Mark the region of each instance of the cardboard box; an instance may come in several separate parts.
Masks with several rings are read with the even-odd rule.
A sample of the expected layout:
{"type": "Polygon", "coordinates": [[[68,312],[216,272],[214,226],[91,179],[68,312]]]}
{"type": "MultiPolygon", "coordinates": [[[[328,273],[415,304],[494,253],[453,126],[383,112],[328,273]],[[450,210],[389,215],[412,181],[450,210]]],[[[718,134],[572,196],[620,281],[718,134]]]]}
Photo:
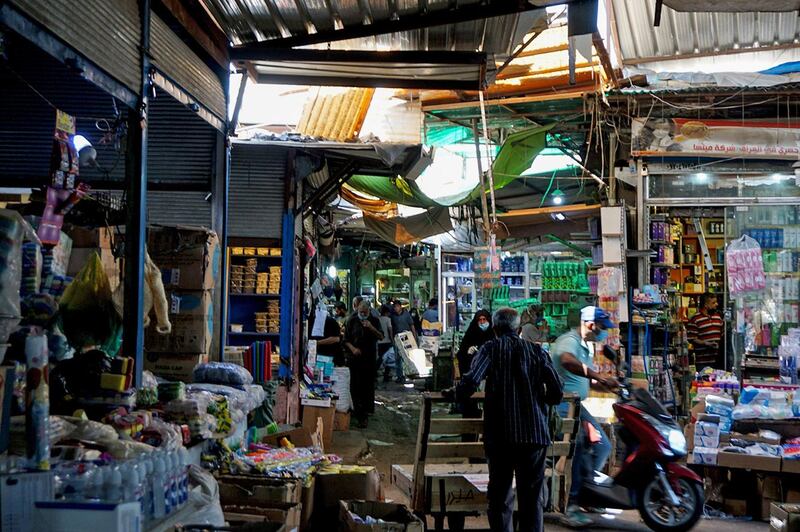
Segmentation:
{"type": "Polygon", "coordinates": [[[167,292],[167,300],[169,308],[169,315],[175,315],[208,316],[213,314],[213,292],[209,290],[187,291],[174,290],[167,292]]]}
{"type": "Polygon", "coordinates": [[[259,431],[258,440],[263,443],[276,447],[280,446],[280,441],[285,438],[297,447],[313,447],[322,448],[322,427],[321,420],[319,426],[315,427],[313,432],[306,427],[298,426],[289,426],[278,432],[273,434],[266,434],[263,429],[259,431]]]}
{"type": "Polygon", "coordinates": [[[220,252],[217,234],[205,228],[180,226],[155,226],[150,229],[148,241],[149,252],[154,262],[161,271],[165,287],[192,290],[206,290],[213,289],[219,276],[220,252]]]}
{"type": "Polygon", "coordinates": [[[793,489],[787,490],[785,495],[784,502],[789,503],[793,503],[797,504],[800,503],[800,491],[793,489]]]}
{"type": "Polygon", "coordinates": [[[782,462],[782,471],[788,473],[800,473],[800,460],[784,459],[782,462]]]}
{"type": "Polygon", "coordinates": [[[692,454],[692,463],[696,464],[711,465],[717,464],[719,454],[718,449],[714,448],[694,447],[692,454]]]}
{"type": "MultiPolygon", "coordinates": [[[[359,500],[376,501],[380,499],[380,476],[377,470],[370,467],[366,472],[353,472],[329,474],[321,472],[315,477],[314,508],[312,518],[312,530],[331,530],[331,524],[336,522],[339,512],[339,500],[359,500]]],[[[359,471],[364,468],[358,468],[352,466],[359,471]]]]}
{"type": "Polygon", "coordinates": [[[684,434],[687,444],[687,450],[691,452],[694,447],[694,441],[695,427],[694,423],[687,423],[684,428],[684,434]]]}
{"type": "Polygon", "coordinates": [[[757,456],[720,451],[718,454],[717,464],[724,467],[776,472],[781,471],[781,463],[782,461],[780,457],[764,456],[757,456]]]}
{"type": "Polygon", "coordinates": [[[115,227],[108,228],[104,227],[91,229],[79,226],[69,226],[64,230],[72,240],[72,244],[73,248],[87,248],[112,249],[112,237],[116,231],[115,227]]]}
{"type": "Polygon", "coordinates": [[[772,445],[780,445],[780,438],[774,439],[766,438],[758,434],[744,434],[733,432],[728,433],[720,433],[720,443],[728,443],[732,439],[736,439],[755,442],[764,443],[772,445]]]}
{"type": "Polygon", "coordinates": [[[154,319],[150,326],[145,332],[145,348],[149,351],[163,353],[209,353],[213,336],[213,330],[214,320],[211,314],[205,316],[199,315],[192,315],[178,314],[169,316],[172,327],[170,334],[164,335],[156,333],[154,319]]]}
{"type": "Polygon", "coordinates": [[[302,487],[301,494],[301,503],[300,530],[310,530],[311,519],[313,515],[315,491],[315,480],[312,476],[311,481],[308,485],[302,487]]]}
{"type": "Polygon", "coordinates": [[[770,530],[777,532],[791,532],[800,530],[800,505],[784,503],[772,503],[770,510],[770,530]]]}
{"type": "Polygon", "coordinates": [[[341,500],[340,505],[340,513],[339,517],[340,529],[349,532],[424,532],[423,522],[418,518],[404,505],[369,501],[349,501],[341,500]],[[369,525],[355,521],[353,514],[363,518],[368,516],[385,521],[378,524],[369,525]]]}
{"type": "Polygon", "coordinates": [[[342,412],[336,411],[334,416],[334,420],[333,431],[349,431],[350,425],[350,418],[351,420],[350,412],[342,412]]]}
{"type": "Polygon", "coordinates": [[[254,507],[279,508],[288,508],[301,502],[301,487],[299,481],[292,479],[273,479],[262,476],[236,475],[221,475],[217,477],[219,485],[219,492],[221,504],[254,507]]]}
{"type": "Polygon", "coordinates": [[[334,427],[335,406],[322,407],[310,406],[303,406],[302,419],[302,425],[310,431],[316,430],[318,419],[322,421],[322,436],[323,450],[329,450],[331,445],[334,427]]]}
{"type": "Polygon", "coordinates": [[[725,512],[734,516],[739,517],[747,515],[747,501],[744,499],[733,499],[725,498],[723,504],[723,508],[725,512]]]}
{"type": "MultiPolygon", "coordinates": [[[[300,504],[296,504],[286,508],[266,508],[244,505],[223,505],[223,511],[225,519],[233,525],[260,523],[275,525],[283,525],[277,528],[266,528],[263,530],[284,530],[288,532],[296,530],[300,527],[302,509],[300,504]]],[[[248,526],[247,531],[254,530],[248,526]]]]}
{"type": "Polygon", "coordinates": [[[141,505],[137,502],[117,503],[85,503],[77,504],[72,501],[38,501],[35,503],[34,520],[35,530],[45,530],[53,532],[72,532],[76,530],[121,531],[140,530],[142,519],[141,505]]]}
{"type": "Polygon", "coordinates": [[[192,382],[193,372],[195,366],[199,364],[208,362],[208,354],[176,354],[154,353],[150,352],[145,355],[144,368],[163,378],[188,382],[192,382]]]}

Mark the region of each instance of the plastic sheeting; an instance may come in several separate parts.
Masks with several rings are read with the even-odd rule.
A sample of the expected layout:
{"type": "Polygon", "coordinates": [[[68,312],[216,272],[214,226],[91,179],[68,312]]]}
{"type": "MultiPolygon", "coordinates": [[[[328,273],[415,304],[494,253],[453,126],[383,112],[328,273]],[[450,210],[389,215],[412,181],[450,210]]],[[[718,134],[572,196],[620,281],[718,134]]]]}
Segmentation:
{"type": "Polygon", "coordinates": [[[408,245],[422,240],[431,236],[452,231],[452,225],[448,208],[444,207],[437,207],[420,214],[405,218],[399,217],[388,219],[379,218],[365,213],[364,218],[365,226],[384,240],[396,245],[408,245]]]}

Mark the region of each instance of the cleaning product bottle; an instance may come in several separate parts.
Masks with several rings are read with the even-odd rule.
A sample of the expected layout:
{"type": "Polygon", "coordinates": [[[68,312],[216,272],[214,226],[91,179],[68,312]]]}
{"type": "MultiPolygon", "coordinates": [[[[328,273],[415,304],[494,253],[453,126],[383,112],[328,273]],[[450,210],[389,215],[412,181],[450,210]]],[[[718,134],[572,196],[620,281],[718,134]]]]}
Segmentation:
{"type": "Polygon", "coordinates": [[[119,466],[113,465],[106,466],[107,472],[105,486],[105,495],[104,499],[108,502],[113,503],[123,502],[123,481],[121,472],[119,466]]]}
{"type": "Polygon", "coordinates": [[[178,468],[179,462],[177,454],[175,451],[171,451],[167,454],[168,464],[169,490],[169,499],[170,513],[178,509],[178,493],[179,473],[178,468]]]}
{"type": "Polygon", "coordinates": [[[189,453],[185,448],[181,448],[179,453],[180,459],[180,500],[182,505],[188,503],[189,489],[189,477],[188,473],[189,459],[189,453]]]}
{"type": "Polygon", "coordinates": [[[157,452],[153,458],[153,473],[151,476],[151,485],[153,504],[153,519],[162,519],[167,513],[167,498],[168,485],[166,477],[166,469],[164,460],[161,452],[157,452]]]}

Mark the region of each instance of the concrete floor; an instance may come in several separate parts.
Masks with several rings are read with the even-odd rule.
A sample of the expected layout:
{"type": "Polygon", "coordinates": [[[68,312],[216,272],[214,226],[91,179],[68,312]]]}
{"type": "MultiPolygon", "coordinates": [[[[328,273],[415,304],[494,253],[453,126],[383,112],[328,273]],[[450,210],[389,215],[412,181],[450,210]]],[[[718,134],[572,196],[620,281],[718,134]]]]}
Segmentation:
{"type": "MultiPolygon", "coordinates": [[[[332,452],[341,456],[346,463],[356,463],[375,466],[380,472],[386,499],[408,504],[405,495],[391,484],[391,464],[412,464],[416,444],[419,409],[419,391],[393,383],[380,384],[376,393],[375,413],[370,419],[369,428],[360,430],[353,424],[348,432],[334,432],[332,452]]],[[[737,520],[702,519],[694,530],[716,532],[723,526],[726,532],[765,531],[769,529],[768,523],[737,520]]],[[[627,511],[610,520],[597,516],[595,523],[590,529],[595,530],[647,531],[636,512],[627,511]]],[[[469,530],[488,530],[486,518],[468,518],[466,526],[469,530]]],[[[559,515],[547,515],[545,528],[549,531],[571,530],[558,524],[559,515]]],[[[431,531],[433,523],[429,521],[431,531]]]]}

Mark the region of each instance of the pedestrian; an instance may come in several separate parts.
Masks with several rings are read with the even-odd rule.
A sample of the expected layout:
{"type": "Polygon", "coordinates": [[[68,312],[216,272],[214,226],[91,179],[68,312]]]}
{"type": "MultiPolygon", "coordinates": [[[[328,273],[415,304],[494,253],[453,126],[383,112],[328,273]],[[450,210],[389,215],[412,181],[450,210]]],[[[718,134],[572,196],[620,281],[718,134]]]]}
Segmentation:
{"type": "Polygon", "coordinates": [[[351,394],[354,410],[354,415],[357,419],[359,428],[367,428],[369,415],[374,412],[375,383],[377,344],[383,337],[380,321],[371,316],[369,302],[361,301],[356,313],[349,318],[345,327],[344,344],[349,356],[351,394]]]}
{"type": "Polygon", "coordinates": [[[382,305],[380,309],[380,320],[381,330],[383,337],[378,343],[377,367],[379,371],[382,366],[384,370],[383,382],[390,382],[389,369],[384,360],[384,357],[393,344],[392,340],[394,336],[392,331],[391,308],[387,305],[382,305]]]}
{"type": "MultiPolygon", "coordinates": [[[[311,312],[309,319],[309,338],[317,341],[317,355],[331,356],[335,365],[340,366],[344,365],[344,359],[341,344],[341,328],[338,321],[326,313],[322,334],[318,335],[314,335],[314,331],[316,319],[316,312],[311,312]]],[[[346,315],[346,308],[342,302],[336,302],[335,307],[336,315],[340,317],[346,315]]]]}
{"type": "Polygon", "coordinates": [[[433,323],[439,322],[438,298],[433,298],[429,300],[427,309],[422,313],[421,319],[428,322],[433,323]]]}
{"type": "MultiPolygon", "coordinates": [[[[580,324],[558,338],[554,344],[551,353],[553,364],[564,384],[563,392],[577,395],[583,402],[588,396],[590,388],[605,392],[612,390],[618,385],[614,377],[605,377],[594,371],[592,357],[589,342],[596,343],[604,341],[607,336],[607,329],[615,328],[607,312],[596,306],[586,306],[580,312],[580,324]]],[[[579,497],[584,480],[591,470],[602,470],[611,452],[611,445],[601,426],[583,405],[579,414],[580,423],[572,466],[572,481],[565,521],[571,527],[582,527],[591,524],[592,519],[580,510],[579,497]],[[596,442],[590,443],[586,423],[592,425],[596,442]]],[[[559,415],[566,417],[568,413],[569,403],[565,402],[558,406],[559,415]]]]}
{"type": "Polygon", "coordinates": [[[462,378],[456,390],[457,398],[468,398],[476,391],[481,381],[486,380],[483,440],[489,470],[488,499],[488,515],[491,532],[513,532],[514,491],[511,482],[516,475],[519,532],[539,532],[543,530],[543,512],[540,495],[544,480],[546,449],[551,443],[548,421],[548,405],[557,405],[562,399],[562,385],[549,357],[538,345],[522,340],[518,335],[520,317],[516,310],[504,306],[493,313],[492,322],[496,337],[485,343],[473,358],[470,370],[462,378]]]}
{"type": "Polygon", "coordinates": [[[396,383],[405,383],[405,374],[403,370],[403,365],[401,353],[402,351],[402,343],[396,340],[397,335],[406,332],[410,332],[416,340],[417,334],[411,314],[403,308],[403,303],[399,300],[395,300],[393,304],[394,312],[391,317],[393,334],[395,335],[395,359],[396,383]]]}

